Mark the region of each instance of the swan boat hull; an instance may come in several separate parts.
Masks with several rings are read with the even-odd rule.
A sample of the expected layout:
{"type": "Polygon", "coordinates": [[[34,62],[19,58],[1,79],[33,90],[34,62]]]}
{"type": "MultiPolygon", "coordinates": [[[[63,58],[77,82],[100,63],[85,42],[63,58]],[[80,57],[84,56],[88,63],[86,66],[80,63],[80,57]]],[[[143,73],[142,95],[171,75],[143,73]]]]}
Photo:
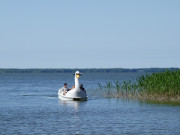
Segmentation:
{"type": "Polygon", "coordinates": [[[82,101],[86,101],[88,97],[84,91],[81,91],[77,92],[73,90],[68,91],[65,95],[63,95],[63,91],[60,89],[59,88],[58,95],[59,99],[64,100],[75,100],[82,101]]]}

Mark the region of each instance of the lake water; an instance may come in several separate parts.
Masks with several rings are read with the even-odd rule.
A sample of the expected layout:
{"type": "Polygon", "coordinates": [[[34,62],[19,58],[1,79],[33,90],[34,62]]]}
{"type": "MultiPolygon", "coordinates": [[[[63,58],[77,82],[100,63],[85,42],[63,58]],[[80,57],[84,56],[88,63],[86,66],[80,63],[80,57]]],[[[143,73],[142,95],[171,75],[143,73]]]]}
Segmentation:
{"type": "Polygon", "coordinates": [[[98,83],[103,83],[116,80],[122,81],[138,77],[140,73],[92,73],[84,74],[80,79],[80,81],[88,91],[89,98],[88,101],[79,102],[77,101],[62,101],[58,99],[57,91],[62,86],[64,82],[67,82],[70,88],[74,83],[74,77],[68,73],[17,73],[5,73],[0,75],[0,134],[4,135],[11,134],[84,134],[130,134],[128,135],[137,134],[141,134],[150,135],[154,134],[161,135],[180,135],[180,106],[142,103],[137,101],[130,101],[114,98],[106,98],[94,96],[91,92],[92,89],[98,89],[98,83]]]}

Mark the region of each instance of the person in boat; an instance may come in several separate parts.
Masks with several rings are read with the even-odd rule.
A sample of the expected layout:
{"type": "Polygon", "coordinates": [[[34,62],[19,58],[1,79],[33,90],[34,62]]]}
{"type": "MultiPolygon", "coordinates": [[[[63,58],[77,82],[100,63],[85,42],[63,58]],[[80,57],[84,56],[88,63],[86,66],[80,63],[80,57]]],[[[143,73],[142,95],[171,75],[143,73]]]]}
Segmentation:
{"type": "Polygon", "coordinates": [[[67,85],[67,83],[64,83],[64,86],[62,87],[63,95],[65,95],[66,94],[68,90],[67,85]]]}
{"type": "Polygon", "coordinates": [[[74,89],[75,87],[75,85],[73,85],[71,89],[68,89],[68,91],[74,89]]]}
{"type": "Polygon", "coordinates": [[[84,91],[86,94],[86,91],[84,87],[83,88],[83,84],[80,84],[80,90],[84,91]]]}

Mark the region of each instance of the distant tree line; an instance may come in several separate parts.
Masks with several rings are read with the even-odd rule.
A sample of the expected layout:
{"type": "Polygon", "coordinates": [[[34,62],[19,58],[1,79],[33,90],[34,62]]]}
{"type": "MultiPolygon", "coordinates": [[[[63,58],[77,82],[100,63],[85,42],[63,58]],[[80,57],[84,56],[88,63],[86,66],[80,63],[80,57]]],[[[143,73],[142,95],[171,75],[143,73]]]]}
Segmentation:
{"type": "Polygon", "coordinates": [[[132,69],[124,68],[96,68],[98,69],[94,68],[88,68],[80,69],[76,68],[74,69],[0,69],[0,73],[73,73],[78,70],[79,71],[83,73],[120,73],[135,72],[133,73],[138,72],[156,72],[154,73],[158,72],[167,71],[165,70],[174,71],[179,70],[179,68],[136,68],[132,69]]]}

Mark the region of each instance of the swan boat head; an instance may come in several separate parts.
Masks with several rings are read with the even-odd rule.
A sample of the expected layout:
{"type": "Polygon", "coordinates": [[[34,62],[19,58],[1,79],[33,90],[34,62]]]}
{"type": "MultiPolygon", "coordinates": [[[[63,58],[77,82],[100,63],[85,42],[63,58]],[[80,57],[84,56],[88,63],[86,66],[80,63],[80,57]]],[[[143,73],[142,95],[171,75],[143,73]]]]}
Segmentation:
{"type": "Polygon", "coordinates": [[[83,74],[78,71],[76,71],[75,74],[72,74],[76,76],[74,77],[77,77],[79,80],[79,77],[83,74]]]}

